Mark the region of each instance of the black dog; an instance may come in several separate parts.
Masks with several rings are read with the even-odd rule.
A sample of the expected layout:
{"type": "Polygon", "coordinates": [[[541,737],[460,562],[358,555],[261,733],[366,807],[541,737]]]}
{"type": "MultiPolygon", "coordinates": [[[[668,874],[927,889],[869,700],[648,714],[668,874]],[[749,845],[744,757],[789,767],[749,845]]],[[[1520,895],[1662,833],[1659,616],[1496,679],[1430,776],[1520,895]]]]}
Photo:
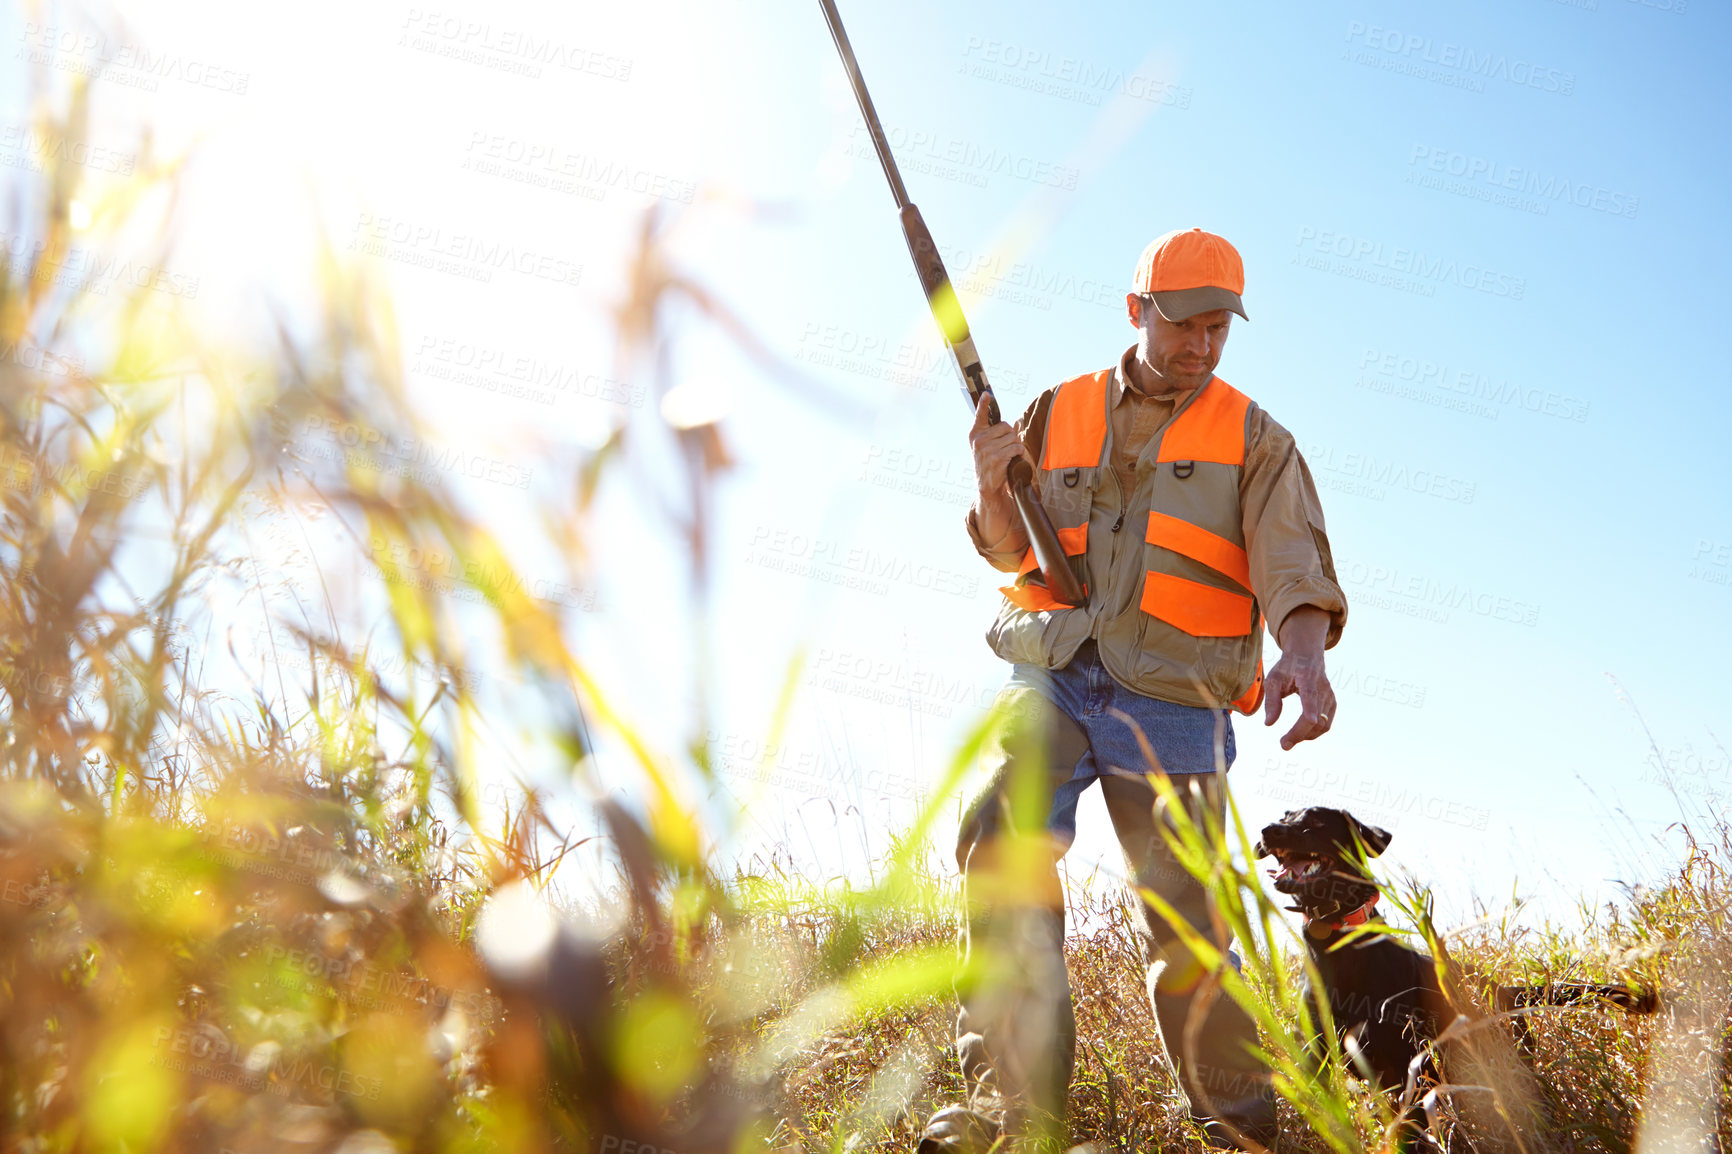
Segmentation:
{"type": "MultiPolygon", "coordinates": [[[[1273,888],[1292,897],[1305,920],[1306,938],[1343,1050],[1359,1071],[1385,1091],[1403,1088],[1412,1064],[1438,1036],[1439,1028],[1455,1016],[1440,986],[1434,960],[1383,934],[1364,936],[1335,950],[1351,927],[1381,920],[1374,909],[1380,892],[1364,868],[1363,860],[1383,853],[1392,835],[1335,808],[1313,807],[1287,812],[1281,819],[1264,827],[1256,856],[1274,856],[1278,865],[1273,888]]],[[[1495,1010],[1596,1001],[1610,1002],[1632,1012],[1649,1013],[1658,1008],[1655,996],[1622,986],[1556,983],[1544,986],[1498,987],[1492,997],[1495,1010]]],[[[1422,1084],[1440,1081],[1433,1055],[1427,1053],[1419,1068],[1422,1084]]],[[[1526,1049],[1525,1023],[1516,1017],[1517,1036],[1526,1049]]],[[[1315,998],[1307,980],[1301,997],[1315,998]]],[[[1320,1039],[1314,1039],[1314,1051],[1321,1060],[1320,1039]]]]}
{"type": "MultiPolygon", "coordinates": [[[[1327,999],[1329,1010],[1347,1057],[1384,1091],[1403,1087],[1411,1063],[1450,1015],[1431,959],[1384,935],[1365,937],[1342,949],[1333,949],[1349,928],[1373,920],[1379,891],[1358,863],[1364,857],[1375,857],[1388,847],[1392,835],[1339,810],[1316,807],[1289,812],[1263,829],[1257,857],[1274,856],[1279,866],[1273,888],[1296,899],[1294,909],[1304,916],[1307,945],[1327,999]]],[[[1307,980],[1300,996],[1308,1001],[1316,997],[1307,980]]]]}

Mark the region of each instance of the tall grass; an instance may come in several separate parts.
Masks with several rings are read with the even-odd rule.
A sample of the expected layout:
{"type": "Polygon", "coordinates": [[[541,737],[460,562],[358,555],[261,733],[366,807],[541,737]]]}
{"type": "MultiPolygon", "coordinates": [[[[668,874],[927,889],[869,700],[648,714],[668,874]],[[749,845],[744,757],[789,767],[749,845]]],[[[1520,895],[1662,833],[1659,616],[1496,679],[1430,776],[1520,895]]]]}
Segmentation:
{"type": "MultiPolygon", "coordinates": [[[[423,470],[398,468],[369,447],[427,442],[403,383],[392,311],[364,266],[319,253],[323,312],[285,325],[275,348],[247,348],[200,331],[158,274],[131,283],[100,278],[116,257],[161,274],[173,253],[137,238],[171,236],[177,172],[155,163],[104,184],[67,160],[88,131],[84,88],[57,91],[38,78],[35,170],[9,189],[12,228],[0,293],[0,437],[5,467],[0,592],[0,1129],[17,1149],[738,1149],[776,1132],[765,1112],[798,1054],[848,1023],[931,1002],[951,980],[951,946],[917,830],[866,889],[817,890],[775,865],[725,878],[712,871],[679,767],[704,768],[703,713],[691,721],[689,760],[630,724],[572,646],[563,606],[535,598],[487,520],[423,470]],[[488,706],[508,694],[540,751],[570,770],[570,798],[607,796],[592,767],[596,726],[630,759],[629,804],[592,801],[608,874],[584,882],[612,899],[558,912],[552,872],[578,845],[532,792],[485,797],[488,706]],[[404,560],[430,557],[473,579],[459,589],[404,560]],[[311,578],[283,579],[290,559],[311,578]]],[[[701,619],[710,487],[729,459],[714,426],[658,426],[650,422],[573,461],[545,460],[537,511],[564,560],[563,588],[592,585],[589,504],[633,438],[667,437],[685,463],[690,501],[678,523],[701,619]]],[[[622,362],[656,349],[663,300],[684,294],[726,326],[732,315],[669,270],[650,217],[620,324],[622,362]]]]}
{"type": "MultiPolygon", "coordinates": [[[[999,718],[981,718],[913,827],[887,846],[869,884],[813,884],[780,857],[718,871],[683,789],[706,765],[707,716],[664,720],[655,733],[687,731],[685,752],[661,748],[620,711],[572,644],[564,607],[531,597],[503,541],[452,491],[330,437],[347,428],[396,444],[426,439],[404,386],[391,309],[365,269],[322,253],[323,313],[260,349],[199,333],[160,278],[103,280],[94,253],[167,269],[172,221],[177,171],[148,156],[135,175],[98,184],[54,146],[11,187],[0,322],[0,1133],[17,1150],[473,1150],[702,1151],[907,1148],[928,1111],[961,1094],[950,1048],[957,891],[928,853],[943,812],[999,718]],[[597,727],[630,758],[632,805],[592,800],[607,874],[585,879],[611,899],[560,909],[549,883],[579,845],[533,790],[486,802],[487,694],[505,691],[534,719],[533,742],[569,769],[573,797],[605,797],[592,769],[597,727]],[[479,604],[391,559],[430,554],[482,579],[479,604]],[[276,568],[297,548],[312,585],[284,584],[276,568]]],[[[1723,826],[1699,843],[1671,884],[1571,931],[1522,935],[1488,921],[1446,940],[1431,923],[1423,892],[1390,888],[1476,1022],[1478,980],[1636,975],[1670,992],[1666,1016],[1647,1023],[1576,1010],[1534,1014],[1532,1081],[1500,1080],[1483,1140],[1534,1150],[1670,1150],[1720,1126],[1728,846],[1723,826]]],[[[1192,929],[1205,956],[1238,935],[1244,975],[1217,966],[1217,995],[1239,999],[1258,1017],[1283,1093],[1291,1148],[1340,1154],[1388,1147],[1392,1112],[1294,1041],[1311,1031],[1292,984],[1301,959],[1253,872],[1237,816],[1226,828],[1178,831],[1195,871],[1215,888],[1223,926],[1192,929]]],[[[1195,1144],[1160,1055],[1126,898],[1075,907],[1067,950],[1081,1036],[1071,1138],[1129,1151],[1195,1144]]],[[[634,437],[672,437],[691,498],[678,522],[701,621],[712,489],[729,458],[714,426],[631,428],[577,461],[548,461],[540,511],[572,589],[593,583],[589,504],[634,437]]],[[[647,217],[631,293],[618,312],[623,360],[654,354],[661,300],[682,294],[725,326],[736,325],[717,298],[671,272],[647,217]]],[[[87,135],[85,90],[38,84],[34,140],[66,143],[87,135]]]]}

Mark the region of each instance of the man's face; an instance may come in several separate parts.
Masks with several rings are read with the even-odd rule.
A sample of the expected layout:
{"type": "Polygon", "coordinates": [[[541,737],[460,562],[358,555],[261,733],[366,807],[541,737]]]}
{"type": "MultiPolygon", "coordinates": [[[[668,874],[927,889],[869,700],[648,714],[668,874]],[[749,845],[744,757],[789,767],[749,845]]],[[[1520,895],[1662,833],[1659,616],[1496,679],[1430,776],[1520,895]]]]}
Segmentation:
{"type": "Polygon", "coordinates": [[[1127,309],[1130,321],[1139,330],[1137,357],[1169,391],[1200,388],[1210,380],[1222,354],[1229,330],[1232,313],[1225,309],[1212,310],[1175,322],[1164,319],[1151,302],[1139,294],[1127,294],[1127,309]]]}

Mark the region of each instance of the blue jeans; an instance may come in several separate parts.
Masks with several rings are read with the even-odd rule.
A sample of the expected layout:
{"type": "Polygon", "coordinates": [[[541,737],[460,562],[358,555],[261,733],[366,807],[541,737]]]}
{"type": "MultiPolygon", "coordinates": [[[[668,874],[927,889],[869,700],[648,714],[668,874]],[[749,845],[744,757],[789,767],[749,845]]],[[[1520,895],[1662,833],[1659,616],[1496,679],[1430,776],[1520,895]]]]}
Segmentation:
{"type": "Polygon", "coordinates": [[[1082,794],[1097,778],[1114,776],[1141,778],[1156,768],[1173,775],[1215,773],[1218,743],[1226,766],[1230,768],[1236,753],[1229,710],[1187,706],[1146,697],[1121,685],[1101,663],[1094,641],[1086,641],[1069,664],[1061,669],[1049,670],[1031,664],[1015,664],[1006,688],[1021,686],[1036,690],[1079,726],[1088,740],[1088,750],[1075,765],[1068,780],[1056,785],[1048,827],[1065,846],[1075,841],[1076,806],[1082,794]],[[1157,761],[1153,766],[1138,739],[1139,730],[1157,761]]]}
{"type": "MultiPolygon", "coordinates": [[[[1164,836],[1168,822],[1145,775],[1153,768],[1188,777],[1180,799],[1195,821],[1223,816],[1225,796],[1214,774],[1218,754],[1229,765],[1235,750],[1226,711],[1184,706],[1144,697],[1120,686],[1104,668],[1091,641],[1061,670],[1017,665],[997,700],[1005,721],[981,753],[993,766],[992,781],[967,809],[958,832],[956,859],[962,875],[966,920],[960,945],[965,961],[978,952],[997,963],[960,982],[956,1048],[971,1108],[1001,1124],[1042,1119],[1059,1137],[1074,1064],[1076,1026],[1064,956],[1065,896],[1056,867],[1075,838],[1076,803],[1097,779],[1133,887],[1158,894],[1185,921],[1207,934],[1212,923],[1207,890],[1175,857],[1164,836]],[[1137,741],[1141,731],[1156,765],[1137,741]]],[[[1147,987],[1167,1058],[1194,1116],[1226,1118],[1259,1134],[1273,1134],[1275,1110],[1269,1071],[1255,1055],[1256,1025],[1229,997],[1212,998],[1198,1007],[1207,1020],[1190,1030],[1193,1002],[1206,968],[1149,902],[1135,901],[1135,927],[1146,965],[1147,987]]]]}

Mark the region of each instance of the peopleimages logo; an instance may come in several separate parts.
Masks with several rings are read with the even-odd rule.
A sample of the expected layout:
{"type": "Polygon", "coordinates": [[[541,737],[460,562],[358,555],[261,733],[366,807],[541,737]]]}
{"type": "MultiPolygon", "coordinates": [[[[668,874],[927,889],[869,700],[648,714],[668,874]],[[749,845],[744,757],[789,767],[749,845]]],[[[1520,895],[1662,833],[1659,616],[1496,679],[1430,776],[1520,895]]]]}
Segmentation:
{"type": "Polygon", "coordinates": [[[497,176],[560,192],[568,192],[598,200],[604,199],[608,190],[623,188],[650,198],[690,204],[695,196],[696,182],[645,169],[614,159],[570,150],[552,142],[526,140],[479,130],[472,131],[460,167],[484,175],[497,176]]]}
{"type": "Polygon", "coordinates": [[[551,405],[557,392],[636,409],[644,407],[646,386],[619,381],[566,364],[548,361],[520,350],[490,346],[456,338],[424,334],[416,351],[415,367],[435,379],[444,379],[508,396],[523,397],[551,405]]]}
{"type": "Polygon", "coordinates": [[[808,322],[803,327],[799,345],[792,354],[794,360],[821,367],[884,380],[901,386],[935,392],[945,384],[940,369],[949,358],[948,352],[930,342],[892,341],[882,335],[866,333],[848,327],[808,322]]]}
{"type": "Polygon", "coordinates": [[[714,768],[719,776],[757,785],[793,791],[809,797],[846,796],[853,791],[917,800],[923,795],[923,783],[917,778],[878,769],[866,769],[857,762],[825,750],[793,746],[785,741],[764,741],[749,735],[711,730],[707,736],[714,768]]]}
{"type": "Polygon", "coordinates": [[[820,647],[811,655],[802,678],[810,686],[917,713],[949,718],[956,707],[984,712],[991,709],[999,694],[998,684],[982,685],[971,679],[925,664],[856,651],[820,647]]]}
{"type": "Polygon", "coordinates": [[[1377,283],[1392,283],[1394,287],[1414,286],[1428,290],[1435,284],[1448,284],[1517,301],[1525,295],[1526,280],[1473,262],[1462,262],[1450,257],[1430,256],[1416,249],[1387,246],[1379,240],[1304,226],[1299,231],[1294,262],[1317,268],[1322,260],[1322,271],[1332,271],[1377,283]],[[1344,269],[1326,265],[1329,257],[1338,258],[1348,266],[1344,269]]]}
{"type": "Polygon", "coordinates": [[[390,471],[412,470],[425,481],[433,479],[435,473],[455,474],[527,490],[533,473],[532,469],[417,438],[386,434],[359,424],[317,414],[308,414],[301,425],[304,432],[324,440],[336,453],[310,454],[343,461],[353,467],[390,471]]]}
{"type": "Polygon", "coordinates": [[[1476,483],[1430,469],[1416,467],[1371,453],[1339,450],[1327,444],[1314,442],[1305,444],[1303,451],[1306,462],[1321,482],[1332,473],[1345,484],[1328,486],[1382,500],[1386,489],[1402,490],[1453,502],[1472,504],[1476,493],[1476,483]]]}
{"type": "Polygon", "coordinates": [[[483,237],[474,233],[452,232],[440,227],[398,217],[386,217],[362,212],[352,231],[349,249],[370,255],[484,282],[491,282],[493,270],[504,270],[565,285],[578,285],[581,280],[583,265],[553,255],[483,237]]]}
{"type": "Polygon", "coordinates": [[[156,51],[137,43],[115,40],[102,33],[25,20],[18,38],[24,49],[16,55],[37,64],[123,86],[153,92],[160,89],[162,80],[173,81],[226,94],[244,96],[248,89],[250,73],[164,51],[156,51]]]}
{"type": "Polygon", "coordinates": [[[1417,143],[1410,154],[1407,181],[1492,201],[1506,192],[1520,195],[1504,198],[1508,205],[1547,215],[1550,203],[1564,202],[1582,208],[1633,220],[1638,212],[1640,197],[1585,181],[1577,181],[1524,166],[1513,166],[1495,160],[1417,143]],[[1462,188],[1452,187],[1450,182],[1428,179],[1431,172],[1461,179],[1462,188]],[[1534,197],[1534,202],[1522,202],[1521,197],[1534,197]]]}
{"type": "Polygon", "coordinates": [[[1695,579],[1722,586],[1732,585],[1732,542],[1716,541],[1706,538],[1699,538],[1691,559],[1692,563],[1689,576],[1695,579]]]}
{"type": "Polygon", "coordinates": [[[0,231],[0,254],[13,258],[13,267],[35,267],[38,275],[49,275],[57,286],[75,286],[79,291],[105,296],[113,285],[161,292],[175,297],[197,298],[200,283],[199,278],[157,266],[78,247],[50,248],[46,240],[0,231]]]}
{"type": "Polygon", "coordinates": [[[939,244],[939,251],[954,284],[960,292],[1003,299],[1011,303],[1029,304],[1050,311],[1054,299],[1063,297],[1111,309],[1123,310],[1125,295],[1122,285],[1094,279],[1028,261],[1007,262],[1001,254],[939,244]]]}
{"type": "Polygon", "coordinates": [[[1397,825],[1396,818],[1414,817],[1473,830],[1487,830],[1490,810],[1417,790],[1409,784],[1364,778],[1336,769],[1321,770],[1314,766],[1269,756],[1258,787],[1273,800],[1315,805],[1320,795],[1328,800],[1341,800],[1352,806],[1354,812],[1387,825],[1397,825]]]}
{"type": "Polygon", "coordinates": [[[1511,381],[1506,375],[1496,375],[1471,368],[1454,369],[1445,362],[1367,347],[1358,359],[1362,375],[1355,385],[1381,392],[1394,392],[1401,383],[1438,394],[1453,394],[1445,406],[1496,420],[1500,406],[1579,423],[1587,419],[1591,402],[1567,395],[1511,381]],[[1480,401],[1489,402],[1491,406],[1475,404],[1480,401]]]}
{"type": "Polygon", "coordinates": [[[1458,581],[1445,581],[1421,573],[1405,572],[1395,567],[1349,561],[1336,566],[1340,584],[1356,587],[1359,591],[1350,598],[1355,605],[1366,604],[1443,624],[1448,622],[1450,610],[1460,609],[1477,616],[1531,627],[1537,625],[1539,606],[1535,603],[1458,581]]]}
{"type": "MultiPolygon", "coordinates": [[[[979,187],[986,187],[992,175],[1003,175],[1039,184],[1070,190],[1076,189],[1081,172],[1077,167],[1045,160],[960,138],[891,124],[883,126],[886,139],[902,165],[979,187]]],[[[858,158],[876,157],[865,123],[857,120],[850,126],[848,155],[858,158]]]]}
{"type": "Polygon", "coordinates": [[[0,148],[20,154],[17,160],[0,160],[9,167],[25,167],[35,171],[46,171],[45,164],[64,162],[120,176],[132,175],[136,166],[136,156],[56,132],[45,132],[30,126],[9,125],[0,127],[0,148]]]}
{"type": "Polygon", "coordinates": [[[1355,21],[1348,25],[1346,41],[1371,51],[1354,53],[1350,48],[1347,57],[1355,62],[1376,66],[1483,92],[1485,80],[1499,80],[1560,95],[1573,95],[1575,75],[1489,49],[1484,51],[1450,42],[1355,21]]]}
{"type": "Polygon", "coordinates": [[[538,79],[544,65],[621,82],[630,81],[634,61],[523,28],[496,25],[443,13],[409,8],[402,22],[398,45],[412,50],[538,79]]]}
{"type": "Polygon", "coordinates": [[[980,590],[979,577],[951,571],[897,554],[886,554],[874,549],[761,524],[754,529],[745,563],[877,595],[888,594],[890,581],[924,590],[967,598],[976,597],[980,590]]]}
{"type": "Polygon", "coordinates": [[[1043,49],[1029,49],[1010,43],[970,36],[963,52],[965,63],[958,69],[970,76],[1099,107],[1105,96],[1122,96],[1171,107],[1189,108],[1193,90],[1173,82],[1094,63],[1043,49]]]}

